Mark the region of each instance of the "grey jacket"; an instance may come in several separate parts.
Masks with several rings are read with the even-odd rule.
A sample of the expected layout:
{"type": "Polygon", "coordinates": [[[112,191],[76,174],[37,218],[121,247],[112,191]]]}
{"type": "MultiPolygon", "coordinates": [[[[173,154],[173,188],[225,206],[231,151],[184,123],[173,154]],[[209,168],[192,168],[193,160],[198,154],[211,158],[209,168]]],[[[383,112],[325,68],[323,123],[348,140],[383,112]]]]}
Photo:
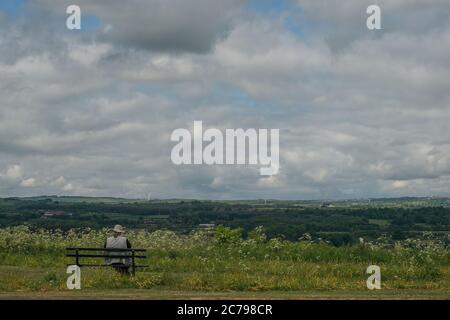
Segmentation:
{"type": "MultiPolygon", "coordinates": [[[[131,248],[131,244],[127,238],[122,236],[117,236],[119,237],[110,236],[112,237],[108,237],[105,243],[104,248],[107,249],[109,248],[114,249],[122,249],[131,248]]],[[[106,258],[106,264],[116,264],[131,265],[131,258],[106,258]]],[[[105,253],[107,253],[110,255],[119,256],[117,257],[124,256],[128,256],[131,254],[127,252],[119,252],[109,251],[109,253],[106,249],[105,253]]]]}

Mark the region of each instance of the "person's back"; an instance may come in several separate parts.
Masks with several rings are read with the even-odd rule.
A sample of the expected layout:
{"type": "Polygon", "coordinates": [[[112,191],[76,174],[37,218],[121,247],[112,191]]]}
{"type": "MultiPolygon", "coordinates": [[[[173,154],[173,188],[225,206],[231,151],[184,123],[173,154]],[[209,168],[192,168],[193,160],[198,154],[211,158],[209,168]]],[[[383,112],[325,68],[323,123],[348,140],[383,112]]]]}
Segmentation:
{"type": "MultiPolygon", "coordinates": [[[[124,249],[131,248],[131,244],[127,238],[121,235],[125,232],[124,231],[121,225],[116,225],[113,230],[113,236],[108,237],[104,245],[104,249],[124,249]]],[[[130,258],[119,258],[121,256],[129,256],[128,252],[107,251],[108,254],[112,256],[120,256],[117,258],[111,257],[106,259],[106,264],[110,265],[117,266],[117,270],[126,273],[131,263],[130,258]]]]}
{"type": "Polygon", "coordinates": [[[125,249],[129,248],[129,242],[127,238],[123,236],[119,235],[117,236],[112,236],[108,237],[105,246],[105,248],[116,249],[125,249]]]}

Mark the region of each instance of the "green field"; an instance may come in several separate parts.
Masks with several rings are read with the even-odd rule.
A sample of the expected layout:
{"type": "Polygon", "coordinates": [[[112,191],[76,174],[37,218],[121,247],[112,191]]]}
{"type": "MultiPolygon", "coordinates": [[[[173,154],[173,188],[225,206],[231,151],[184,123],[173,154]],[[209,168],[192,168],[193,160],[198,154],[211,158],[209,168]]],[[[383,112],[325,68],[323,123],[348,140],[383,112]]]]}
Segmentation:
{"type": "Polygon", "coordinates": [[[128,236],[136,247],[146,248],[148,257],[143,263],[150,265],[132,277],[121,276],[109,268],[82,268],[82,290],[75,292],[66,290],[66,264],[71,262],[65,255],[64,247],[73,246],[100,247],[107,235],[107,230],[78,230],[65,233],[57,231],[35,230],[23,226],[13,228],[0,229],[0,298],[110,298],[151,299],[188,298],[196,299],[213,298],[278,298],[297,299],[322,298],[365,299],[369,298],[390,299],[450,299],[450,252],[445,243],[433,237],[392,243],[380,241],[376,243],[362,243],[358,245],[336,247],[319,241],[312,241],[307,238],[294,242],[276,238],[268,239],[261,228],[252,231],[247,239],[241,238],[240,230],[219,227],[213,236],[204,231],[183,235],[168,231],[147,232],[143,231],[129,231],[128,236]],[[382,275],[382,290],[371,291],[366,288],[366,268],[373,264],[380,266],[382,275]]]}

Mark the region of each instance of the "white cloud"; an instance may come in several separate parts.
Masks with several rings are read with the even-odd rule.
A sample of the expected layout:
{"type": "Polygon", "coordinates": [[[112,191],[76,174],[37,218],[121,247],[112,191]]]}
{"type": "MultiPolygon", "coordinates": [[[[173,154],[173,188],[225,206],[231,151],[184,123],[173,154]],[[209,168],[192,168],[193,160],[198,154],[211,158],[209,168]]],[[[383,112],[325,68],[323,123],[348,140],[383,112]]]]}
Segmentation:
{"type": "Polygon", "coordinates": [[[17,180],[22,178],[23,172],[22,174],[22,169],[20,165],[12,165],[6,170],[5,177],[6,177],[12,180],[17,180]]]}
{"type": "Polygon", "coordinates": [[[26,20],[18,20],[0,30],[0,155],[0,195],[45,194],[61,193],[122,196],[144,196],[149,192],[155,197],[240,198],[309,198],[448,194],[450,170],[450,90],[450,22],[442,17],[450,8],[448,1],[436,1],[426,7],[419,1],[384,1],[384,31],[376,36],[364,30],[364,1],[298,1],[308,16],[299,34],[288,30],[281,19],[247,13],[224,2],[216,7],[201,0],[190,2],[190,9],[180,2],[171,7],[163,3],[155,12],[168,19],[142,21],[147,4],[136,0],[137,7],[127,6],[125,11],[116,11],[119,1],[113,1],[110,8],[105,8],[103,1],[81,3],[88,13],[96,14],[113,28],[107,37],[99,30],[76,34],[50,27],[52,23],[32,25],[47,10],[58,10],[48,7],[54,1],[39,1],[41,13],[26,12],[26,20]],[[205,126],[221,128],[280,128],[280,174],[271,178],[260,178],[257,168],[236,166],[210,167],[176,167],[170,161],[170,133],[176,128],[192,126],[193,120],[203,120],[205,126]],[[222,8],[225,15],[216,21],[213,13],[222,8]],[[413,19],[422,13],[425,17],[415,25],[413,19]],[[136,16],[135,24],[124,25],[136,16]]]}
{"type": "Polygon", "coordinates": [[[72,184],[71,183],[67,183],[69,184],[64,185],[62,189],[64,191],[70,192],[74,190],[74,188],[72,184]]]}
{"type": "Polygon", "coordinates": [[[33,178],[29,178],[24,180],[20,183],[21,186],[26,187],[31,187],[35,186],[36,182],[37,181],[33,178]]]}

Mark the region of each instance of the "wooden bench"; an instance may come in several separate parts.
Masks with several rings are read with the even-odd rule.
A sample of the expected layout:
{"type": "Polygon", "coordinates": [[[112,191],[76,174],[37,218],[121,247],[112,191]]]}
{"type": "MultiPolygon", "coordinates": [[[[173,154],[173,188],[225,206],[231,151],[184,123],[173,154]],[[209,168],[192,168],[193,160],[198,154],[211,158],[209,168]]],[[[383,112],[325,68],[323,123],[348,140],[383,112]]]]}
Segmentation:
{"type": "Polygon", "coordinates": [[[131,259],[131,272],[134,276],[136,268],[141,268],[148,267],[148,265],[137,265],[135,259],[146,259],[146,249],[138,249],[130,248],[126,249],[106,248],[88,248],[70,247],[65,249],[67,250],[66,257],[71,257],[75,258],[75,264],[67,264],[70,265],[76,265],[80,267],[111,267],[118,266],[113,264],[103,263],[100,264],[96,263],[84,263],[80,262],[81,258],[121,258],[119,259],[126,258],[131,259]],[[94,253],[87,253],[84,251],[92,252],[94,253]],[[119,254],[113,254],[115,253],[121,253],[119,254]]]}

